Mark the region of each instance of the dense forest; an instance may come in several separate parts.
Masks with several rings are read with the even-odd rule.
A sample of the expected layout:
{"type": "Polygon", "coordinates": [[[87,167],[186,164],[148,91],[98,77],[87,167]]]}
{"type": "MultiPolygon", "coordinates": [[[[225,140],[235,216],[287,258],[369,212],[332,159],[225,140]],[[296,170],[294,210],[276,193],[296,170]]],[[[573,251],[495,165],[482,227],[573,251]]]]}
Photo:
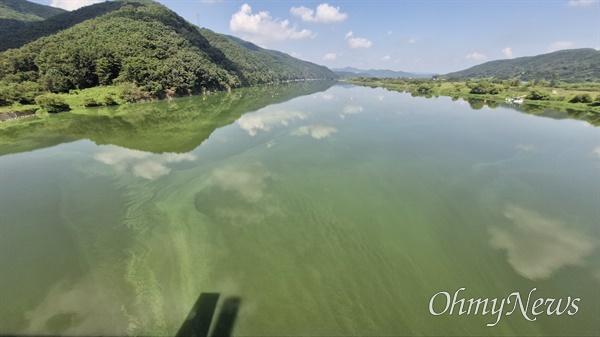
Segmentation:
{"type": "Polygon", "coordinates": [[[22,0],[0,0],[0,46],[3,45],[5,40],[11,36],[15,32],[26,27],[29,23],[41,21],[64,12],[64,10],[48,6],[38,4],[22,0]]]}
{"type": "Polygon", "coordinates": [[[449,79],[492,78],[504,79],[515,78],[525,81],[541,80],[554,81],[561,81],[569,83],[584,82],[600,82],[600,51],[589,48],[581,49],[565,50],[529,57],[523,57],[512,59],[491,61],[460,71],[447,74],[445,77],[449,79]]]}
{"type": "Polygon", "coordinates": [[[43,24],[73,22],[72,27],[65,29],[46,27],[48,31],[58,32],[26,44],[16,49],[11,49],[0,53],[0,105],[19,103],[25,104],[34,102],[37,97],[46,92],[58,93],[104,85],[128,85],[140,97],[162,97],[228,89],[256,84],[303,79],[315,79],[336,78],[335,74],[325,67],[296,59],[286,54],[263,49],[245,41],[222,35],[194,26],[169,9],[155,2],[145,1],[123,1],[99,4],[82,8],[88,13],[99,13],[94,18],[78,23],[78,11],[60,14],[61,20],[49,20],[43,24]]]}

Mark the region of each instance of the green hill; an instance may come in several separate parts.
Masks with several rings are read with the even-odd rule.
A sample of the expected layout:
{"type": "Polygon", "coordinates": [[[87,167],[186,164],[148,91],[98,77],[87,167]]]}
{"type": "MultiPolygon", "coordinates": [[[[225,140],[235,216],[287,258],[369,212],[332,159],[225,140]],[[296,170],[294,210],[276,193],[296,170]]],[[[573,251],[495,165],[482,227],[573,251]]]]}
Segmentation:
{"type": "Polygon", "coordinates": [[[503,79],[514,78],[519,78],[525,81],[529,81],[537,79],[553,80],[558,80],[566,82],[600,82],[600,51],[591,48],[583,49],[563,50],[545,54],[529,57],[522,57],[513,59],[492,61],[481,64],[462,71],[450,73],[444,76],[448,78],[491,78],[491,77],[503,79]]]}
{"type": "MultiPolygon", "coordinates": [[[[4,51],[12,48],[18,48],[28,43],[36,40],[42,37],[49,36],[76,25],[77,24],[104,14],[118,9],[127,3],[120,1],[110,1],[80,8],[71,12],[67,12],[59,9],[56,15],[47,18],[46,20],[37,22],[21,27],[17,30],[11,31],[6,31],[0,30],[0,51],[4,51]]],[[[29,3],[22,0],[0,0],[1,1],[16,1],[29,3]]],[[[136,3],[133,3],[134,6],[140,6],[136,3]]],[[[52,7],[47,7],[53,9],[52,7]]]]}
{"type": "MultiPolygon", "coordinates": [[[[19,96],[20,92],[65,92],[102,85],[133,83],[151,95],[157,97],[184,95],[206,91],[223,90],[256,84],[286,81],[300,79],[315,79],[336,78],[335,74],[325,67],[296,59],[286,54],[263,49],[248,42],[196,27],[162,5],[149,1],[120,1],[89,6],[85,10],[101,13],[95,17],[26,44],[16,49],[10,49],[0,54],[0,104],[10,104],[16,101],[23,103],[35,95],[19,96]],[[107,12],[105,7],[111,4],[119,6],[107,12]]],[[[62,22],[77,22],[78,11],[60,14],[62,22]]]]}
{"type": "Polygon", "coordinates": [[[30,23],[40,21],[65,12],[64,10],[48,6],[41,5],[23,0],[0,0],[0,41],[2,41],[11,34],[25,27],[30,23]]]}

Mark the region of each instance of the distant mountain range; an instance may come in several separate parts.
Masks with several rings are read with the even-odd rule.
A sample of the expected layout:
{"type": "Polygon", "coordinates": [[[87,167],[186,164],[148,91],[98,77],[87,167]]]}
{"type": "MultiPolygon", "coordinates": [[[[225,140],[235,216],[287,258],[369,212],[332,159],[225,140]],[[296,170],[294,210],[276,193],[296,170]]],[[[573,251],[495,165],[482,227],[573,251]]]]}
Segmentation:
{"type": "Polygon", "coordinates": [[[429,78],[433,76],[433,74],[413,73],[406,72],[400,71],[396,71],[381,69],[374,69],[364,70],[351,67],[346,67],[344,68],[333,68],[332,70],[342,78],[362,77],[369,78],[367,77],[386,78],[429,78]]]}
{"type": "Polygon", "coordinates": [[[449,73],[443,76],[449,79],[454,78],[458,79],[481,78],[498,78],[502,79],[517,78],[527,81],[538,79],[553,80],[553,79],[568,82],[582,82],[591,81],[596,82],[600,81],[600,51],[590,48],[582,49],[563,50],[535,56],[493,61],[487,62],[461,71],[449,73]]]}
{"type": "Polygon", "coordinates": [[[26,1],[22,0],[0,0],[0,31],[4,34],[15,32],[25,27],[30,23],[40,21],[59,14],[65,12],[65,10],[26,1]]]}
{"type": "MultiPolygon", "coordinates": [[[[133,83],[151,95],[160,97],[175,94],[185,95],[210,90],[221,90],[257,84],[304,79],[332,79],[338,76],[326,67],[297,59],[287,54],[262,48],[244,40],[220,34],[194,26],[166,7],[152,0],[118,0],[96,4],[54,16],[44,21],[29,24],[20,31],[8,33],[0,30],[0,43],[4,52],[0,53],[0,86],[5,85],[13,89],[4,92],[18,92],[25,89],[29,90],[59,92],[125,82],[133,83]]],[[[4,98],[0,96],[0,104],[10,104],[14,99],[4,98]]],[[[25,8],[26,0],[9,0],[24,5],[19,8],[25,8]]]]}

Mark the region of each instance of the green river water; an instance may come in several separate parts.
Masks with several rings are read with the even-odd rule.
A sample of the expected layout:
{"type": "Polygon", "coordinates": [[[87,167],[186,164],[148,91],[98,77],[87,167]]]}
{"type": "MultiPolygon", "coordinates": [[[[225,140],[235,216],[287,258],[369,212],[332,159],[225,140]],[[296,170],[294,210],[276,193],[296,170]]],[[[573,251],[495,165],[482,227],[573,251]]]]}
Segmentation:
{"type": "MultiPolygon", "coordinates": [[[[473,110],[467,102],[443,97],[427,99],[408,94],[342,84],[316,82],[250,88],[224,93],[94,110],[86,114],[74,112],[25,121],[0,133],[0,334],[39,335],[175,335],[201,292],[219,292],[221,297],[241,299],[233,333],[240,336],[537,335],[600,335],[599,128],[551,110],[534,116],[505,106],[473,110]],[[562,305],[579,297],[576,314],[539,314],[526,319],[519,308],[506,315],[516,304],[506,305],[496,326],[497,315],[476,313],[432,315],[429,302],[437,292],[453,294],[462,287],[459,297],[503,300],[518,291],[525,301],[532,290],[531,302],[538,298],[562,299],[562,305]]],[[[435,297],[434,312],[444,310],[445,296],[435,297]]]]}

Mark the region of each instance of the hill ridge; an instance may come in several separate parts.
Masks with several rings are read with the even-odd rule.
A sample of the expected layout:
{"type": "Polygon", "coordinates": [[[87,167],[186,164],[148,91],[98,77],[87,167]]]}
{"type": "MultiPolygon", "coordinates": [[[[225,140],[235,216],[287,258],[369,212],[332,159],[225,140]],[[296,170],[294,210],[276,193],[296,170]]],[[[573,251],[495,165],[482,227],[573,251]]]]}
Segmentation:
{"type": "Polygon", "coordinates": [[[65,10],[35,3],[24,0],[0,0],[0,31],[5,35],[11,34],[25,27],[32,22],[41,21],[64,12],[65,10]]]}
{"type": "Polygon", "coordinates": [[[538,79],[550,80],[558,80],[566,82],[595,82],[600,81],[600,52],[592,48],[574,49],[562,50],[549,53],[532,56],[528,56],[511,59],[489,61],[464,70],[459,71],[446,74],[445,77],[462,79],[469,78],[486,78],[493,77],[502,79],[517,78],[527,81],[538,79]]]}
{"type": "MultiPolygon", "coordinates": [[[[124,1],[118,3],[119,8],[105,12],[106,5],[100,4],[85,7],[89,11],[99,10],[99,15],[17,48],[0,53],[0,104],[24,103],[31,102],[33,94],[26,97],[18,97],[18,92],[66,92],[73,89],[82,89],[102,85],[132,83],[151,96],[160,97],[189,94],[217,90],[227,90],[237,87],[301,79],[331,79],[337,77],[328,68],[294,58],[284,53],[263,49],[242,40],[215,33],[207,29],[198,28],[161,4],[149,1],[124,1]]],[[[60,15],[67,19],[77,15],[75,11],[60,15]]]]}

